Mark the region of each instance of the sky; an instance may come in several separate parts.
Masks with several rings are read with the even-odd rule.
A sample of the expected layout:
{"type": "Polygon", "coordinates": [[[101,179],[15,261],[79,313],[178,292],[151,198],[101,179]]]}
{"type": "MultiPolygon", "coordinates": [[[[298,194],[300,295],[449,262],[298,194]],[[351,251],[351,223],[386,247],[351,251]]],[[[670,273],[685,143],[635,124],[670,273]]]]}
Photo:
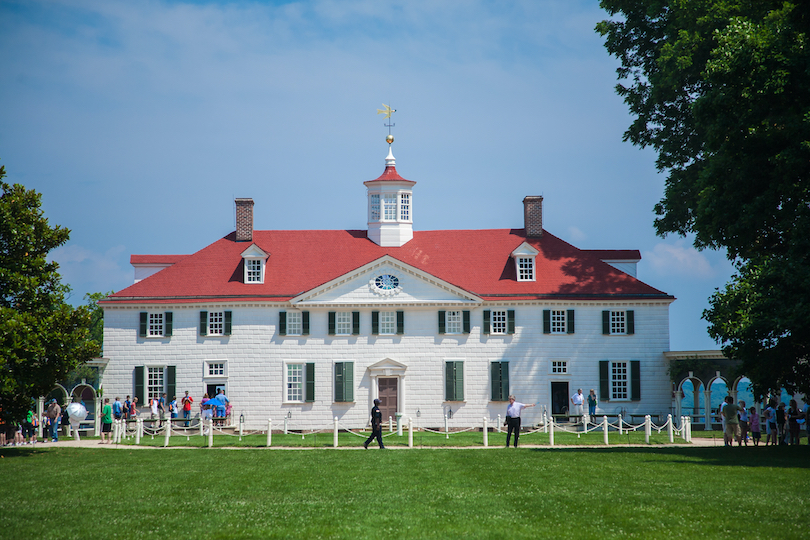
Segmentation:
{"type": "Polygon", "coordinates": [[[544,229],[582,249],[640,249],[637,278],[678,298],[670,307],[671,350],[717,349],[701,316],[712,293],[727,282],[734,270],[723,252],[694,250],[691,238],[655,236],[653,206],[662,198],[665,175],[655,169],[655,152],[621,141],[632,119],[615,89],[618,60],[608,55],[594,26],[607,17],[595,0],[486,1],[482,0],[409,1],[335,0],[256,2],[69,0],[0,0],[0,165],[5,165],[8,181],[41,192],[45,217],[71,230],[70,241],[52,252],[75,305],[83,304],[85,293],[117,291],[133,283],[130,254],[189,254],[234,231],[234,197],[253,197],[255,229],[367,229],[365,182],[381,175],[388,150],[386,121],[375,112],[387,103],[393,108],[393,150],[399,174],[414,182],[414,230],[523,228],[523,197],[544,196],[544,229]]]}

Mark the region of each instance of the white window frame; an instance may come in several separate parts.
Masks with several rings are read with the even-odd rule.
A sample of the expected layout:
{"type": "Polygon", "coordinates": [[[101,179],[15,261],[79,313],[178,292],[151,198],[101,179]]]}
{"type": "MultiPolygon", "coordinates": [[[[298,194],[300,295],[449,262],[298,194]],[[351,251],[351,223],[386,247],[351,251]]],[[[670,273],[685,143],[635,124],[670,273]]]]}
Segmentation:
{"type": "Polygon", "coordinates": [[[551,359],[549,366],[549,373],[556,376],[567,375],[569,374],[568,367],[568,359],[551,359]]]}
{"type": "Polygon", "coordinates": [[[146,404],[147,406],[152,398],[160,399],[165,391],[165,385],[166,381],[165,374],[165,366],[146,366],[146,379],[145,383],[146,399],[146,404]]]}
{"type": "Polygon", "coordinates": [[[302,312],[298,311],[286,311],[286,335],[291,336],[301,336],[303,331],[303,321],[302,312]]]}
{"type": "Polygon", "coordinates": [[[515,262],[516,274],[516,278],[518,282],[532,281],[536,281],[536,258],[539,253],[538,250],[526,242],[524,242],[514,250],[511,255],[515,262]]]}
{"type": "Polygon", "coordinates": [[[204,361],[204,365],[203,378],[207,380],[210,379],[221,379],[223,380],[228,378],[228,361],[223,359],[217,359],[213,360],[208,360],[204,361]]]}
{"type": "Polygon", "coordinates": [[[352,335],[353,323],[353,316],[351,311],[340,311],[335,313],[335,335],[342,336],[352,335]]]}
{"type": "Polygon", "coordinates": [[[164,337],[165,325],[164,312],[148,312],[147,333],[147,338],[153,338],[164,337]]]}
{"type": "Polygon", "coordinates": [[[306,368],[306,362],[291,361],[284,364],[284,403],[305,403],[306,368]]]}
{"type": "Polygon", "coordinates": [[[490,319],[490,333],[493,335],[506,335],[508,331],[508,311],[504,309],[505,310],[491,310],[490,319]]]}
{"type": "Polygon", "coordinates": [[[381,197],[382,209],[381,221],[392,222],[397,221],[398,211],[398,193],[383,193],[381,197]]]}
{"type": "Polygon", "coordinates": [[[463,334],[463,312],[459,309],[454,311],[445,311],[445,334],[463,334]]]}
{"type": "Polygon", "coordinates": [[[626,310],[610,310],[610,335],[623,335],[627,334],[627,314],[626,310]]]}
{"type": "Polygon", "coordinates": [[[207,336],[220,336],[224,335],[225,318],[224,311],[208,311],[207,336]]]}
{"type": "Polygon", "coordinates": [[[631,361],[609,361],[609,376],[610,401],[631,401],[631,361]]]}
{"type": "Polygon", "coordinates": [[[396,335],[397,327],[397,316],[396,311],[380,311],[378,317],[378,330],[379,335],[396,335]]]}
{"type": "Polygon", "coordinates": [[[563,334],[567,333],[567,309],[560,310],[552,309],[550,312],[550,334],[563,334]]]}
{"type": "Polygon", "coordinates": [[[262,259],[252,258],[245,258],[245,283],[255,283],[259,284],[264,282],[264,265],[262,259]]]}
{"type": "Polygon", "coordinates": [[[370,221],[380,221],[381,212],[380,211],[380,194],[375,193],[370,195],[370,210],[369,214],[370,218],[370,221]]]}
{"type": "Polygon", "coordinates": [[[400,209],[399,213],[400,217],[400,221],[409,222],[411,221],[411,193],[400,193],[399,197],[400,203],[400,209]]]}

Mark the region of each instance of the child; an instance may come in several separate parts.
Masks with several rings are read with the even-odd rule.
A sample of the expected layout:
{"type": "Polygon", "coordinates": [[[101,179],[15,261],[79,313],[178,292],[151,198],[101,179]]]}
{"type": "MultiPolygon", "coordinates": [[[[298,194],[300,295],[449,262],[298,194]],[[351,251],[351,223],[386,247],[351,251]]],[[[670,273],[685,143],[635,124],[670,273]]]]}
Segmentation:
{"type": "Polygon", "coordinates": [[[740,406],[739,419],[741,434],[741,440],[747,446],[748,441],[749,421],[748,412],[745,406],[745,402],[740,400],[739,404],[740,406]]]}
{"type": "Polygon", "coordinates": [[[752,437],[754,444],[754,446],[758,446],[760,441],[761,435],[760,417],[756,412],[755,407],[750,407],[748,411],[749,413],[749,426],[752,437]]]}

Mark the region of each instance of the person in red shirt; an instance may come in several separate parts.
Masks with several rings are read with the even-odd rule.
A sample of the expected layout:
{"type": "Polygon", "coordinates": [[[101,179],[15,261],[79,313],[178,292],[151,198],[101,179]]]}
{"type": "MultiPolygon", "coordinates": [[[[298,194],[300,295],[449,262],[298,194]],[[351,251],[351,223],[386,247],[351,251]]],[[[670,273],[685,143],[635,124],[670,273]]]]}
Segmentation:
{"type": "Polygon", "coordinates": [[[189,421],[191,413],[191,407],[193,402],[193,398],[189,395],[189,391],[185,391],[185,396],[182,398],[183,416],[185,420],[185,427],[189,427],[189,421]]]}

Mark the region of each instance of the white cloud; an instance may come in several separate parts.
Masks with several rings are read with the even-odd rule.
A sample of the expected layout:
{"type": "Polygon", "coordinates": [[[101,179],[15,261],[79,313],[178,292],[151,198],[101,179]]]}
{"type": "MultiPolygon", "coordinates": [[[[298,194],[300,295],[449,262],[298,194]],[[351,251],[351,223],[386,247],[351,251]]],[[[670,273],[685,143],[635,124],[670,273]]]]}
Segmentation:
{"type": "Polygon", "coordinates": [[[683,240],[679,240],[675,244],[659,243],[650,251],[643,252],[643,259],[652,266],[653,270],[659,275],[677,276],[704,279],[713,278],[715,271],[705,254],[697,250],[683,240]]]}

